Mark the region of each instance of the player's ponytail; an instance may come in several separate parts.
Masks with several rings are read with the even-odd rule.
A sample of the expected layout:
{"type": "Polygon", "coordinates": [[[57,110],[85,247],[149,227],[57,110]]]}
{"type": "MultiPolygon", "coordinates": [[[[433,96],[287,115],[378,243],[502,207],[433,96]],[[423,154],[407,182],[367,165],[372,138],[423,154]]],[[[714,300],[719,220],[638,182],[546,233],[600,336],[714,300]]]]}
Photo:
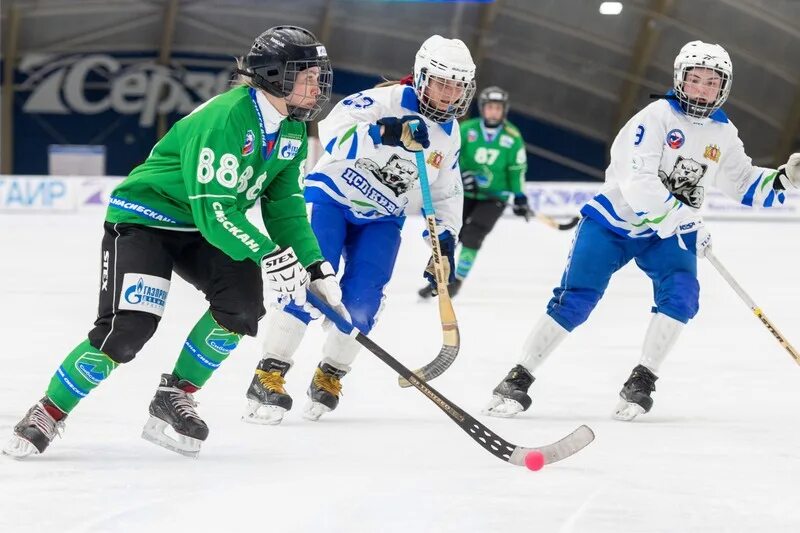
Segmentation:
{"type": "Polygon", "coordinates": [[[401,85],[413,85],[413,75],[409,75],[399,80],[390,80],[384,77],[384,81],[377,84],[374,88],[379,88],[392,86],[400,84],[401,85]]]}
{"type": "Polygon", "coordinates": [[[231,79],[230,83],[232,87],[245,86],[250,87],[255,89],[259,89],[251,77],[242,73],[245,71],[244,61],[242,57],[237,57],[236,60],[237,66],[231,79]]]}

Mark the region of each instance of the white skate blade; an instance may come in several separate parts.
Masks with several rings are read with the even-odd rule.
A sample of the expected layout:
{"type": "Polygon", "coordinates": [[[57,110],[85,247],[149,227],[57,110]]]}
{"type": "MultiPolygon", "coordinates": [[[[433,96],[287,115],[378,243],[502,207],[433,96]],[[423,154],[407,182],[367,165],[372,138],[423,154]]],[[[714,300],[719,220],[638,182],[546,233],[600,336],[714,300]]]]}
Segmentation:
{"type": "Polygon", "coordinates": [[[242,420],[247,423],[263,425],[276,425],[280,424],[286,411],[284,408],[273,405],[266,405],[254,400],[249,399],[247,405],[245,413],[242,417],[242,420]]]}
{"type": "Polygon", "coordinates": [[[142,438],[152,443],[174,452],[178,453],[187,457],[197,458],[199,454],[201,445],[203,441],[176,433],[168,423],[154,416],[150,416],[142,431],[142,438]],[[168,431],[171,435],[167,435],[168,431]]]}
{"type": "Polygon", "coordinates": [[[481,412],[484,414],[490,416],[502,418],[509,418],[513,417],[524,410],[521,404],[514,400],[497,396],[495,395],[481,412]]]}
{"type": "Polygon", "coordinates": [[[631,421],[639,415],[644,413],[646,411],[641,406],[635,403],[629,402],[621,398],[612,416],[614,419],[622,421],[631,421]]]}
{"type": "Polygon", "coordinates": [[[23,459],[31,455],[38,455],[39,453],[35,446],[31,443],[15,434],[11,438],[2,450],[3,454],[7,455],[15,459],[23,459]]]}
{"type": "Polygon", "coordinates": [[[331,411],[330,408],[318,402],[313,401],[309,401],[304,408],[303,417],[308,420],[313,421],[318,421],[321,416],[326,413],[331,411]]]}

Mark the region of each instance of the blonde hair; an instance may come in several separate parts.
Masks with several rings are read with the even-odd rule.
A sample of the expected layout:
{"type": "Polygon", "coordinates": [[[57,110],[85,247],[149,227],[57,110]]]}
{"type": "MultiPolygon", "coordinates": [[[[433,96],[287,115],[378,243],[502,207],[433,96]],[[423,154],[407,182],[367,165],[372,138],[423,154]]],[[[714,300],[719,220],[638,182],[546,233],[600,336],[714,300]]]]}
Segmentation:
{"type": "MultiPolygon", "coordinates": [[[[252,88],[259,90],[260,88],[255,83],[251,77],[240,73],[236,73],[232,78],[230,83],[232,87],[246,86],[252,88]]],[[[244,65],[244,61],[242,57],[237,57],[236,60],[237,70],[246,70],[244,65]]]]}

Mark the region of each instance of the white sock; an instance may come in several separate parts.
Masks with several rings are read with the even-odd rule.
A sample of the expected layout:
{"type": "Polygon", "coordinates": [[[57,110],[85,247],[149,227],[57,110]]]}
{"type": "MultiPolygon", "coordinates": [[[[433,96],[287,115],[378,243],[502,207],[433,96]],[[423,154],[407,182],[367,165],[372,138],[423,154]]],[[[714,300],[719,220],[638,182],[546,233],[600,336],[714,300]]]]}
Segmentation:
{"type": "Polygon", "coordinates": [[[523,346],[523,350],[519,363],[527,369],[532,374],[569,333],[551,317],[545,314],[534,327],[528,336],[523,346]]]}
{"type": "Polygon", "coordinates": [[[346,372],[350,371],[351,365],[360,349],[361,345],[351,336],[345,335],[335,328],[331,328],[323,345],[323,363],[327,363],[337,368],[346,372]]]}
{"type": "Polygon", "coordinates": [[[652,372],[657,375],[660,367],[667,355],[671,350],[685,325],[679,321],[660,313],[655,313],[652,318],[644,340],[640,364],[646,367],[652,372]]]}
{"type": "Polygon", "coordinates": [[[293,356],[304,336],[307,326],[304,322],[278,307],[270,306],[265,317],[261,322],[261,330],[258,335],[263,335],[262,358],[272,358],[292,364],[293,356]]]}

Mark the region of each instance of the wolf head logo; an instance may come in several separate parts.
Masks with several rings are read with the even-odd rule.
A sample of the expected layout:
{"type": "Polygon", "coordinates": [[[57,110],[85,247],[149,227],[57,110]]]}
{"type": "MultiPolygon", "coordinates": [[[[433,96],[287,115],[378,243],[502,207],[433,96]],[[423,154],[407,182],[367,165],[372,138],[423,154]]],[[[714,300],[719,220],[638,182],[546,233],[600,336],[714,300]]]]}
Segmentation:
{"type": "Polygon", "coordinates": [[[404,193],[410,189],[412,184],[418,177],[418,170],[416,166],[412,161],[404,159],[396,154],[392,154],[385,165],[381,167],[375,162],[367,158],[363,158],[356,161],[355,168],[368,171],[377,179],[382,183],[388,187],[398,196],[404,193]]]}
{"type": "Polygon", "coordinates": [[[707,165],[698,162],[692,159],[678,156],[673,170],[668,174],[659,170],[659,176],[662,182],[669,191],[682,202],[692,207],[699,208],[702,204],[704,197],[704,188],[699,184],[707,169],[707,165]]]}

